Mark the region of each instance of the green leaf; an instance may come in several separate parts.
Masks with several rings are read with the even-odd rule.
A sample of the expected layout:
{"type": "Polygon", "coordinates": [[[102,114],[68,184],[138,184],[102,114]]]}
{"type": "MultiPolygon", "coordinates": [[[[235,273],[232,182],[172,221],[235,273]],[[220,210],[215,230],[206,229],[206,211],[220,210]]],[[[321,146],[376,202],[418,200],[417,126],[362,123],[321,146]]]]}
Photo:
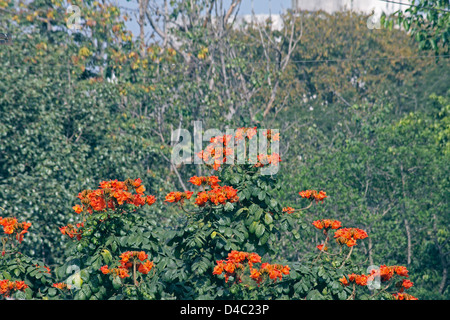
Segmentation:
{"type": "Polygon", "coordinates": [[[11,280],[11,277],[10,273],[8,273],[5,269],[2,273],[5,280],[6,279],[11,280]]]}
{"type": "Polygon", "coordinates": [[[264,210],[260,207],[259,206],[254,215],[254,218],[252,218],[256,221],[259,221],[261,217],[264,212],[264,210]]]}
{"type": "Polygon", "coordinates": [[[278,203],[275,199],[271,199],[269,205],[273,208],[277,208],[275,207],[279,204],[278,203]]]}
{"type": "Polygon", "coordinates": [[[48,292],[49,296],[55,296],[57,294],[57,290],[54,288],[49,288],[48,292]]]}
{"type": "Polygon", "coordinates": [[[228,212],[233,210],[234,208],[234,207],[233,203],[227,202],[224,207],[224,210],[228,212]]]}
{"type": "Polygon", "coordinates": [[[265,230],[265,226],[262,224],[258,223],[255,230],[255,235],[259,238],[264,234],[265,230]]]}
{"type": "Polygon", "coordinates": [[[264,217],[264,221],[266,225],[268,225],[272,223],[273,221],[272,215],[270,213],[266,213],[264,217]]]}
{"type": "Polygon", "coordinates": [[[112,282],[113,284],[114,289],[118,290],[122,285],[122,283],[119,277],[114,277],[112,282]]]}
{"type": "Polygon", "coordinates": [[[340,291],[342,292],[339,292],[337,296],[338,296],[339,300],[346,300],[347,298],[347,293],[344,291],[340,291]]]}
{"type": "Polygon", "coordinates": [[[258,193],[258,198],[261,202],[262,201],[264,200],[266,196],[266,192],[264,190],[260,190],[259,195],[258,193]]]}
{"type": "MultiPolygon", "coordinates": [[[[20,270],[21,269],[18,268],[14,269],[14,273],[16,277],[19,277],[20,275],[20,270]]],[[[37,277],[35,278],[39,278],[41,277],[37,277]]]]}
{"type": "Polygon", "coordinates": [[[269,232],[265,232],[261,237],[259,243],[259,245],[263,245],[268,241],[270,237],[270,233],[269,232]]]}
{"type": "Polygon", "coordinates": [[[256,229],[256,227],[260,224],[256,221],[254,221],[250,224],[249,228],[249,232],[251,233],[255,233],[256,229]]]}

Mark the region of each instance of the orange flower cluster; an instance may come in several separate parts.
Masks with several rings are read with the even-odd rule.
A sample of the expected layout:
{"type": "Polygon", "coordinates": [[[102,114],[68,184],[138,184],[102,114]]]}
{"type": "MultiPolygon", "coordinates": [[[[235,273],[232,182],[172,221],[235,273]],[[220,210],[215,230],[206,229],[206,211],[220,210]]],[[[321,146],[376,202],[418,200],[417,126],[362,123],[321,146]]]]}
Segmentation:
{"type": "Polygon", "coordinates": [[[182,202],[186,199],[190,199],[193,193],[194,192],[189,191],[183,192],[176,191],[174,192],[170,192],[170,193],[166,195],[165,201],[168,202],[174,203],[179,202],[184,203],[182,202]]]}
{"type": "MultiPolygon", "coordinates": [[[[257,128],[243,127],[237,129],[233,135],[228,134],[221,136],[217,136],[210,139],[210,144],[203,150],[197,153],[197,156],[206,163],[212,166],[213,170],[218,170],[223,163],[227,163],[227,157],[234,156],[235,146],[238,142],[247,138],[250,140],[257,134],[257,128]]],[[[275,153],[270,155],[260,154],[256,166],[260,167],[270,163],[277,165],[281,160],[280,156],[275,153]]],[[[275,134],[270,129],[263,132],[269,141],[279,141],[279,133],[275,134]]]]}
{"type": "Polygon", "coordinates": [[[295,210],[295,209],[291,207],[286,207],[282,209],[282,212],[286,212],[286,213],[290,214],[296,211],[295,210]]]}
{"type": "Polygon", "coordinates": [[[100,270],[103,274],[112,274],[121,278],[125,278],[130,277],[129,271],[134,265],[137,267],[137,271],[143,274],[148,274],[155,264],[151,261],[147,260],[148,256],[144,251],[127,251],[120,255],[121,260],[119,261],[120,265],[116,268],[109,269],[107,265],[101,267],[100,270]]]}
{"type": "Polygon", "coordinates": [[[390,280],[395,274],[399,276],[406,277],[408,277],[408,271],[406,267],[402,266],[391,266],[381,265],[379,271],[377,270],[372,270],[371,276],[372,275],[376,276],[380,276],[380,280],[383,282],[386,282],[390,280]]]}
{"type": "Polygon", "coordinates": [[[208,203],[216,205],[220,204],[224,204],[227,202],[233,203],[238,201],[239,197],[237,195],[237,190],[230,186],[216,186],[210,190],[206,191],[199,192],[195,200],[195,204],[201,207],[204,206],[208,203]]]}
{"type": "Polygon", "coordinates": [[[210,144],[203,150],[198,153],[197,152],[197,156],[202,159],[205,163],[212,164],[214,170],[218,170],[222,163],[226,163],[227,157],[234,154],[234,141],[232,141],[233,135],[224,135],[220,136],[214,137],[210,139],[210,144]],[[229,147],[231,141],[233,146],[229,147]]]}
{"type": "Polygon", "coordinates": [[[218,186],[218,184],[220,181],[217,176],[202,176],[200,177],[194,176],[189,179],[190,180],[188,181],[197,186],[206,185],[213,187],[218,186]]]}
{"type": "Polygon", "coordinates": [[[25,289],[29,287],[28,286],[24,281],[11,281],[7,279],[3,279],[5,280],[0,280],[0,295],[4,295],[6,297],[10,297],[11,294],[17,291],[25,291],[25,289]]]}
{"type": "Polygon", "coordinates": [[[104,181],[100,182],[100,189],[92,190],[84,190],[78,194],[78,198],[82,201],[82,206],[78,205],[74,206],[73,208],[76,213],[80,213],[86,210],[90,213],[94,211],[102,211],[108,208],[115,210],[119,206],[125,204],[132,204],[138,207],[146,204],[151,205],[156,201],[155,197],[151,195],[144,196],[145,187],[142,183],[141,179],[128,179],[124,181],[120,181],[116,180],[104,181]]]}
{"type": "Polygon", "coordinates": [[[338,280],[345,286],[349,285],[349,283],[355,283],[358,285],[362,286],[366,286],[369,279],[369,276],[364,274],[358,275],[353,273],[346,276],[348,277],[344,277],[338,280]]]}
{"type": "Polygon", "coordinates": [[[393,299],[396,300],[417,300],[419,299],[409,294],[405,293],[399,293],[401,292],[393,294],[393,299]]]}
{"type": "Polygon", "coordinates": [[[75,225],[69,224],[66,226],[60,227],[59,229],[63,235],[67,235],[68,236],[72,239],[72,238],[76,237],[77,240],[81,240],[82,236],[82,231],[81,229],[84,225],[84,223],[79,223],[75,225]]]}
{"type": "Polygon", "coordinates": [[[325,198],[327,198],[326,192],[322,191],[312,190],[307,190],[303,191],[300,191],[299,194],[302,198],[310,199],[311,201],[314,200],[315,200],[317,204],[320,200],[321,201],[323,202],[325,198]]]}
{"type": "Polygon", "coordinates": [[[31,223],[23,222],[19,223],[17,219],[15,218],[10,217],[4,218],[0,217],[0,224],[3,228],[3,230],[5,234],[11,235],[15,234],[16,238],[19,242],[22,242],[24,234],[28,232],[29,227],[31,226],[31,223]]]}
{"type": "Polygon", "coordinates": [[[331,228],[332,229],[338,229],[342,227],[342,226],[341,222],[337,220],[325,219],[320,219],[322,220],[317,220],[312,223],[317,229],[324,229],[324,231],[325,231],[331,228]]]}
{"type": "Polygon", "coordinates": [[[53,286],[54,287],[61,290],[66,290],[64,289],[70,290],[71,288],[71,286],[69,285],[67,285],[67,283],[62,282],[60,283],[54,283],[53,286]]]}
{"type": "Polygon", "coordinates": [[[220,260],[216,261],[217,265],[214,267],[213,274],[218,275],[225,273],[225,282],[228,282],[230,276],[234,277],[236,282],[242,282],[241,278],[247,265],[250,271],[250,278],[254,280],[258,285],[267,277],[275,281],[279,278],[281,280],[283,275],[288,275],[290,270],[289,266],[284,266],[277,264],[272,265],[268,263],[262,263],[259,269],[254,267],[254,263],[261,263],[261,257],[257,254],[233,250],[228,255],[227,260],[220,260]]]}
{"type": "MultiPolygon", "coordinates": [[[[396,275],[402,277],[408,277],[408,271],[406,267],[402,266],[391,266],[381,265],[379,269],[373,269],[370,274],[366,275],[364,274],[358,275],[353,273],[348,275],[338,280],[345,286],[348,286],[351,282],[361,286],[366,286],[368,282],[374,281],[375,277],[379,277],[382,284],[389,281],[396,275]]],[[[418,299],[408,294],[404,293],[404,290],[411,288],[414,283],[407,279],[403,279],[395,284],[398,289],[398,292],[392,295],[395,300],[418,300],[418,299]]]]}
{"type": "Polygon", "coordinates": [[[403,291],[412,287],[413,287],[413,282],[411,282],[411,281],[407,279],[403,279],[398,285],[400,292],[404,292],[403,291]]]}
{"type": "Polygon", "coordinates": [[[367,238],[368,236],[366,232],[364,230],[356,228],[344,228],[337,230],[334,235],[334,238],[336,238],[336,242],[342,245],[345,244],[349,247],[356,245],[356,240],[363,239],[367,238]]]}
{"type": "Polygon", "coordinates": [[[241,127],[236,130],[235,136],[235,140],[237,141],[242,140],[246,138],[250,139],[257,134],[257,127],[252,127],[254,128],[248,127],[241,127]]]}
{"type": "Polygon", "coordinates": [[[251,271],[251,275],[250,277],[255,280],[258,284],[262,282],[263,280],[263,274],[267,274],[269,278],[275,281],[278,279],[281,280],[283,275],[288,275],[290,272],[290,267],[286,265],[287,266],[285,266],[278,264],[274,264],[272,265],[268,263],[263,263],[260,268],[259,270],[252,269],[251,271]]]}
{"type": "Polygon", "coordinates": [[[273,153],[269,155],[265,154],[259,154],[257,157],[258,161],[255,165],[255,167],[263,167],[270,164],[276,165],[280,162],[282,161],[281,158],[278,153],[273,153]]]}

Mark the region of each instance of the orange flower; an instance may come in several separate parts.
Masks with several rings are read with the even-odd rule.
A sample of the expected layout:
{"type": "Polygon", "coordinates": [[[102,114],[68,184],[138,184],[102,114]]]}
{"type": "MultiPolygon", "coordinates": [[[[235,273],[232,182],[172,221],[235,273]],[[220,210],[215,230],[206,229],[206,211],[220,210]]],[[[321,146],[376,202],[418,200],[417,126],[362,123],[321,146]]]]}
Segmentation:
{"type": "Polygon", "coordinates": [[[361,286],[366,286],[367,284],[368,276],[363,274],[361,275],[357,275],[359,276],[355,277],[355,283],[361,286]]]}
{"type": "Polygon", "coordinates": [[[79,205],[76,205],[72,207],[77,214],[81,213],[83,211],[83,207],[79,205]]]}
{"type": "Polygon", "coordinates": [[[154,262],[147,260],[148,256],[144,251],[125,251],[120,256],[119,266],[115,268],[109,269],[107,265],[101,267],[100,270],[103,274],[112,274],[121,278],[125,278],[130,277],[129,269],[136,265],[138,269],[137,271],[143,274],[148,274],[154,266],[154,262]]]}
{"type": "Polygon", "coordinates": [[[215,266],[213,271],[213,275],[218,275],[222,274],[224,269],[223,268],[223,260],[217,261],[216,260],[217,265],[215,266]]]}
{"type": "Polygon", "coordinates": [[[362,286],[366,286],[369,279],[369,276],[367,275],[361,274],[363,275],[359,275],[352,273],[353,274],[348,274],[347,277],[340,278],[339,280],[341,283],[341,284],[345,286],[349,285],[349,283],[355,283],[358,285],[362,286]]]}
{"type": "Polygon", "coordinates": [[[144,185],[140,185],[137,189],[136,187],[136,192],[140,194],[144,192],[146,189],[144,185]]]}
{"type": "Polygon", "coordinates": [[[148,257],[148,255],[143,251],[142,251],[138,253],[138,259],[141,261],[143,261],[147,259],[148,257]]]}
{"type": "Polygon", "coordinates": [[[314,197],[316,201],[316,203],[320,201],[324,202],[322,201],[327,197],[325,192],[323,191],[318,192],[320,193],[314,194],[314,197]]]}
{"type": "Polygon", "coordinates": [[[53,287],[57,288],[61,290],[67,289],[69,290],[71,289],[70,285],[65,284],[67,283],[62,282],[60,283],[55,283],[54,282],[53,287]]]}
{"type": "Polygon", "coordinates": [[[189,181],[190,182],[195,185],[200,186],[202,184],[203,180],[201,177],[194,176],[190,178],[189,181]]]}
{"type": "Polygon", "coordinates": [[[146,197],[145,199],[142,195],[138,193],[133,196],[133,200],[132,203],[136,206],[143,206],[146,202],[146,197]]]}
{"type": "Polygon", "coordinates": [[[312,190],[307,190],[305,191],[301,191],[300,190],[299,195],[303,198],[309,199],[310,198],[312,194],[312,190]]]}
{"type": "Polygon", "coordinates": [[[349,247],[356,245],[356,240],[363,239],[367,237],[368,236],[366,232],[364,230],[356,228],[344,228],[337,230],[334,235],[334,237],[339,244],[345,244],[349,247]]]}
{"type": "Polygon", "coordinates": [[[341,227],[342,226],[340,221],[336,220],[324,219],[320,219],[322,220],[317,220],[313,222],[313,225],[318,229],[324,229],[326,230],[331,228],[332,229],[337,229],[341,227]]]}
{"type": "Polygon", "coordinates": [[[226,263],[223,268],[226,272],[231,274],[232,272],[233,274],[236,268],[236,265],[232,262],[230,261],[226,263]]]}
{"type": "Polygon", "coordinates": [[[351,238],[347,240],[346,245],[349,247],[355,246],[356,244],[356,240],[352,238],[351,238]]]}
{"type": "Polygon", "coordinates": [[[152,261],[146,260],[145,262],[139,265],[138,270],[140,273],[144,274],[148,274],[150,272],[154,265],[152,261]]]}
{"type": "Polygon", "coordinates": [[[338,280],[340,281],[342,285],[347,286],[349,285],[349,283],[346,277],[343,277],[338,280]]]}
{"type": "Polygon", "coordinates": [[[320,200],[321,201],[323,202],[325,198],[327,198],[326,192],[322,191],[317,192],[317,190],[307,190],[303,191],[300,191],[299,194],[302,198],[310,199],[311,200],[315,200],[317,204],[320,200]]]}
{"type": "MultiPolygon", "coordinates": [[[[117,190],[113,195],[116,199],[119,205],[121,205],[127,201],[127,200],[131,199],[132,195],[130,192],[125,191],[121,190],[117,190]]],[[[103,207],[105,206],[103,205],[102,205],[103,207]]]]}
{"type": "Polygon", "coordinates": [[[282,267],[281,271],[284,275],[288,275],[290,272],[290,267],[286,265],[287,266],[282,267]]]}
{"type": "Polygon", "coordinates": [[[181,200],[181,192],[170,192],[170,193],[166,195],[165,201],[170,202],[177,202],[181,200]]]}
{"type": "Polygon", "coordinates": [[[252,263],[260,263],[261,261],[261,257],[256,253],[250,253],[248,256],[248,260],[252,263]]]}
{"type": "Polygon", "coordinates": [[[107,274],[111,271],[109,270],[107,265],[103,266],[100,268],[100,270],[103,274],[107,274]]]}
{"type": "Polygon", "coordinates": [[[408,271],[406,267],[402,266],[397,266],[395,269],[395,273],[400,276],[408,277],[408,271]]]}
{"type": "Polygon", "coordinates": [[[189,191],[183,192],[175,191],[177,192],[170,192],[170,193],[166,195],[165,201],[174,203],[179,202],[184,203],[182,202],[186,199],[190,199],[193,193],[194,192],[189,191]]]}
{"type": "Polygon", "coordinates": [[[381,265],[380,268],[380,278],[382,282],[385,282],[390,280],[394,273],[394,269],[385,265],[381,265]]]}
{"type": "Polygon", "coordinates": [[[282,212],[286,212],[286,213],[290,214],[296,211],[295,210],[295,209],[291,207],[286,207],[282,209],[282,212]]]}
{"type": "Polygon", "coordinates": [[[142,181],[139,177],[138,179],[135,179],[133,183],[133,185],[135,188],[139,188],[137,187],[141,186],[142,181]]]}
{"type": "Polygon", "coordinates": [[[17,291],[24,291],[29,286],[23,281],[13,281],[6,279],[2,280],[0,280],[0,295],[5,295],[3,296],[8,297],[13,293],[17,291]]]}
{"type": "Polygon", "coordinates": [[[395,293],[397,294],[393,294],[393,299],[396,300],[417,300],[419,299],[409,294],[405,293],[395,293]]]}
{"type": "Polygon", "coordinates": [[[114,271],[118,277],[122,279],[125,278],[130,277],[130,276],[127,269],[119,267],[115,269],[114,270],[114,271]]]}
{"type": "Polygon", "coordinates": [[[213,187],[218,185],[218,184],[220,181],[217,176],[209,176],[208,179],[208,184],[213,187]]]}
{"type": "Polygon", "coordinates": [[[21,243],[23,239],[23,235],[29,231],[27,230],[31,227],[31,223],[25,222],[23,222],[19,223],[17,219],[9,217],[5,218],[0,217],[0,225],[3,226],[3,230],[5,234],[7,234],[11,235],[15,234],[16,238],[21,243]]]}
{"type": "Polygon", "coordinates": [[[146,201],[147,205],[151,205],[156,202],[156,197],[152,195],[147,195],[146,197],[146,201]]]}
{"type": "Polygon", "coordinates": [[[90,214],[94,211],[102,211],[108,208],[114,210],[119,206],[125,204],[133,204],[136,206],[142,206],[146,204],[151,205],[152,203],[153,196],[149,196],[145,197],[142,193],[146,190],[144,184],[143,186],[140,178],[134,180],[130,179],[123,181],[113,180],[105,181],[101,181],[99,185],[100,189],[92,190],[84,190],[78,194],[78,198],[82,201],[83,206],[77,205],[73,207],[76,212],[81,213],[85,208],[90,214]],[[137,192],[134,194],[131,192],[133,189],[137,192]]]}
{"type": "Polygon", "coordinates": [[[403,280],[400,285],[401,287],[402,292],[404,288],[405,289],[408,289],[412,287],[413,287],[413,282],[411,282],[411,281],[407,279],[403,279],[403,280]]]}
{"type": "Polygon", "coordinates": [[[121,260],[120,261],[121,264],[123,265],[129,262],[129,261],[133,254],[132,251],[128,251],[123,253],[120,255],[121,260]]]}
{"type": "Polygon", "coordinates": [[[196,197],[195,204],[201,207],[208,203],[216,205],[221,204],[225,204],[227,201],[232,203],[238,201],[239,197],[237,195],[237,190],[229,186],[225,186],[221,187],[217,186],[211,190],[199,192],[196,197]]]}
{"type": "Polygon", "coordinates": [[[264,279],[268,278],[273,280],[282,279],[282,276],[290,273],[290,269],[289,266],[284,266],[277,264],[272,265],[268,263],[262,263],[259,269],[254,267],[254,264],[261,263],[261,257],[256,253],[251,253],[232,250],[228,255],[227,260],[217,260],[213,272],[214,275],[221,275],[225,270],[225,281],[228,282],[229,277],[234,276],[236,282],[241,282],[241,275],[247,270],[246,266],[247,264],[250,271],[250,278],[254,280],[259,285],[264,279]]]}
{"type": "Polygon", "coordinates": [[[265,154],[259,154],[257,157],[258,162],[255,165],[255,167],[263,167],[270,164],[277,165],[280,161],[281,163],[281,158],[278,153],[274,153],[269,155],[265,154]]]}
{"type": "Polygon", "coordinates": [[[6,234],[13,234],[18,225],[18,222],[16,218],[12,218],[8,217],[9,218],[4,218],[0,217],[0,225],[2,225],[4,230],[5,235],[6,234]]]}
{"type": "Polygon", "coordinates": [[[255,129],[258,127],[254,127],[252,128],[248,128],[247,131],[247,135],[248,139],[253,139],[251,138],[257,134],[257,130],[255,129]]]}
{"type": "Polygon", "coordinates": [[[261,274],[258,269],[254,268],[251,269],[250,278],[252,278],[252,279],[257,281],[261,278],[261,274]]]}
{"type": "Polygon", "coordinates": [[[195,204],[201,207],[205,205],[209,199],[208,194],[205,192],[199,192],[195,200],[195,204]]]}
{"type": "Polygon", "coordinates": [[[72,238],[76,237],[77,240],[81,240],[82,236],[82,230],[79,230],[79,228],[84,226],[83,222],[74,226],[71,224],[66,225],[68,226],[60,227],[59,229],[63,235],[66,235],[72,238]]]}

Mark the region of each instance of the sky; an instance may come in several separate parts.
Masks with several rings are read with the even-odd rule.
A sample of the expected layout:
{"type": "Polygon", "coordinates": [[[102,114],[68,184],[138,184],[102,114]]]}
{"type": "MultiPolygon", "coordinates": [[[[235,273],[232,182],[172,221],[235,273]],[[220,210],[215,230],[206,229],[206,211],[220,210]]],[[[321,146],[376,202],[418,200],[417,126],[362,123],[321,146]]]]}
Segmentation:
{"type": "MultiPolygon", "coordinates": [[[[253,8],[256,14],[267,14],[270,12],[274,14],[278,14],[291,7],[292,0],[242,0],[240,7],[239,14],[251,14],[253,8]]],[[[137,8],[137,1],[117,0],[115,1],[121,6],[131,8],[137,8]]],[[[224,7],[227,8],[232,1],[230,0],[224,0],[224,7]]]]}
{"type": "MultiPolygon", "coordinates": [[[[299,0],[306,10],[313,10],[312,7],[318,7],[330,9],[336,6],[347,6],[350,4],[353,9],[358,11],[362,10],[367,12],[372,10],[377,6],[377,11],[384,10],[382,11],[393,12],[403,8],[401,5],[389,3],[388,1],[378,0],[299,0]]],[[[292,4],[292,0],[242,0],[239,9],[238,15],[251,15],[253,9],[255,14],[280,14],[291,8],[292,4]]],[[[137,0],[111,0],[124,10],[127,8],[131,9],[128,13],[131,18],[127,23],[128,29],[132,31],[135,36],[139,33],[139,28],[135,18],[137,7],[137,0]]],[[[224,11],[228,9],[233,0],[223,0],[224,11]]],[[[406,3],[411,2],[411,0],[397,0],[396,2],[406,3]]],[[[156,2],[162,3],[162,0],[156,0],[156,2]]]]}
{"type": "MultiPolygon", "coordinates": [[[[268,13],[277,14],[281,13],[284,11],[291,8],[292,0],[242,0],[239,11],[239,15],[244,15],[251,14],[253,9],[256,14],[270,14],[268,13]]],[[[116,0],[115,3],[123,9],[128,8],[136,10],[137,8],[137,1],[116,0]]],[[[134,18],[126,24],[135,36],[139,33],[139,28],[134,18]]],[[[224,0],[223,8],[228,8],[232,1],[230,0],[224,0]]],[[[135,14],[135,11],[129,11],[129,15],[133,18],[135,14]]]]}

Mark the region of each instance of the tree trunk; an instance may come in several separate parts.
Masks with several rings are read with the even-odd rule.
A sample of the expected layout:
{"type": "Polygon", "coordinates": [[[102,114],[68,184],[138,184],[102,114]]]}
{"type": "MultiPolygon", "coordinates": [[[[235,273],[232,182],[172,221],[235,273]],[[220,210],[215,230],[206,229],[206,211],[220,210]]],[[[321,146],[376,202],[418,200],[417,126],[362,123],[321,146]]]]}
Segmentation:
{"type": "Polygon", "coordinates": [[[402,187],[403,202],[402,206],[407,239],[407,265],[410,265],[412,257],[411,234],[410,230],[409,223],[406,217],[407,215],[407,210],[405,202],[407,198],[406,189],[406,181],[402,164],[400,164],[400,171],[401,175],[402,187]]]}
{"type": "Polygon", "coordinates": [[[411,263],[411,237],[409,223],[407,219],[405,218],[404,220],[407,237],[407,265],[410,265],[411,263]]]}

